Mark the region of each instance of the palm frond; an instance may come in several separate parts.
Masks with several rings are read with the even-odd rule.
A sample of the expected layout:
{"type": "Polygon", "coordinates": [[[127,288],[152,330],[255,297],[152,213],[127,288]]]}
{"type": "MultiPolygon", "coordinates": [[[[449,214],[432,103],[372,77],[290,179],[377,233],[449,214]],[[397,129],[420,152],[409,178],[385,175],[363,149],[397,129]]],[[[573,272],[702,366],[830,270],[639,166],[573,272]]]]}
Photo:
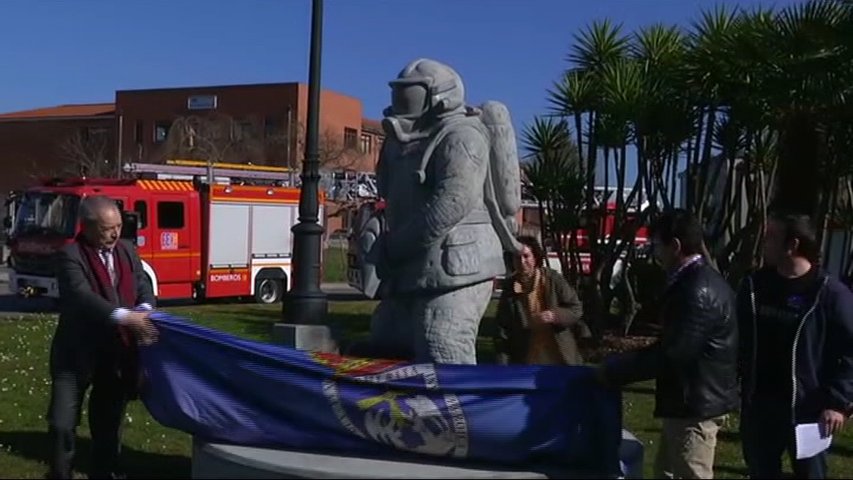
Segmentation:
{"type": "Polygon", "coordinates": [[[568,60],[573,66],[584,70],[596,72],[611,62],[625,57],[628,52],[629,39],[621,33],[622,25],[613,24],[608,18],[604,20],[593,22],[589,27],[574,36],[575,42],[568,56],[568,60]]]}
{"type": "Polygon", "coordinates": [[[553,114],[560,116],[586,112],[594,108],[597,102],[598,94],[593,76],[588,71],[578,70],[572,70],[566,72],[561,80],[555,83],[552,89],[547,90],[547,100],[549,104],[549,111],[553,114]]]}

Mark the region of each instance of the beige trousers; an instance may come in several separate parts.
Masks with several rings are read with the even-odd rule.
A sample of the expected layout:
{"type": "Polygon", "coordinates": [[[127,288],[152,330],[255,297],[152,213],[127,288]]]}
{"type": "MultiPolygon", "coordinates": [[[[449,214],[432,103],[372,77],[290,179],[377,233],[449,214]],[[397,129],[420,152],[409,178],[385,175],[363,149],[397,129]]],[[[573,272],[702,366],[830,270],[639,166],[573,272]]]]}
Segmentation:
{"type": "Polygon", "coordinates": [[[662,430],[659,447],[655,464],[655,478],[712,479],[717,435],[725,416],[721,416],[706,420],[671,418],[662,418],[662,430]]]}

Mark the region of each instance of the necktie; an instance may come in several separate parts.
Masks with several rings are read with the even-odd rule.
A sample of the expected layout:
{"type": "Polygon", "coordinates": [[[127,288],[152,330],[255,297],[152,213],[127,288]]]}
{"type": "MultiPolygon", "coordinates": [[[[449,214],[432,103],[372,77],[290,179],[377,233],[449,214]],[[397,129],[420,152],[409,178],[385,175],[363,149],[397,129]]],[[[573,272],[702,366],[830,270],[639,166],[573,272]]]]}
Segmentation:
{"type": "Polygon", "coordinates": [[[108,273],[113,287],[117,286],[116,285],[116,273],[115,269],[114,258],[111,250],[107,249],[101,249],[101,257],[104,264],[107,268],[108,273]]]}

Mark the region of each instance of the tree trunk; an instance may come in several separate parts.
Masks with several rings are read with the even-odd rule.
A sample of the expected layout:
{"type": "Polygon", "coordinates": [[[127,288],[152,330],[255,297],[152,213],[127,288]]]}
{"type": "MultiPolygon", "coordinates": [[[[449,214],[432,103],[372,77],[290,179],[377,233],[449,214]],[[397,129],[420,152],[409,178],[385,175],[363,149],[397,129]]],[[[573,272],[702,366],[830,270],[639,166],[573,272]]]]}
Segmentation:
{"type": "MultiPolygon", "coordinates": [[[[784,124],[781,132],[778,171],[778,180],[771,208],[791,213],[814,215],[818,213],[820,188],[820,172],[824,165],[821,145],[822,141],[816,124],[805,113],[795,113],[790,116],[784,124]]],[[[820,219],[813,218],[816,224],[821,224],[820,219]]]]}
{"type": "Polygon", "coordinates": [[[603,336],[603,330],[606,310],[605,312],[604,303],[600,286],[601,273],[600,269],[588,278],[584,289],[586,294],[584,295],[583,302],[584,316],[593,320],[588,325],[592,332],[594,343],[599,344],[603,336]]]}

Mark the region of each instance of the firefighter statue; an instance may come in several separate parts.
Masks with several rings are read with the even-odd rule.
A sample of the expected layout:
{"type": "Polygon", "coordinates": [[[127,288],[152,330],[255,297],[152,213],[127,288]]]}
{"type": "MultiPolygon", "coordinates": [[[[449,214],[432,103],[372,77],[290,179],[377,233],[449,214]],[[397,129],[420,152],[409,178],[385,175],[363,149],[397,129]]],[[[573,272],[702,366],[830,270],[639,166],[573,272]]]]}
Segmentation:
{"type": "Polygon", "coordinates": [[[506,273],[505,252],[517,252],[515,216],[521,203],[519,168],[515,138],[507,108],[499,102],[489,102],[478,108],[466,106],[461,78],[451,67],[430,59],[419,59],[406,66],[390,84],[392,103],[384,112],[383,128],[387,134],[376,170],[379,194],[385,201],[380,232],[374,225],[364,233],[376,241],[360,244],[365,263],[375,267],[381,300],[372,317],[370,343],[375,355],[407,359],[418,362],[475,364],[478,327],[493,292],[493,279],[506,273]]]}

